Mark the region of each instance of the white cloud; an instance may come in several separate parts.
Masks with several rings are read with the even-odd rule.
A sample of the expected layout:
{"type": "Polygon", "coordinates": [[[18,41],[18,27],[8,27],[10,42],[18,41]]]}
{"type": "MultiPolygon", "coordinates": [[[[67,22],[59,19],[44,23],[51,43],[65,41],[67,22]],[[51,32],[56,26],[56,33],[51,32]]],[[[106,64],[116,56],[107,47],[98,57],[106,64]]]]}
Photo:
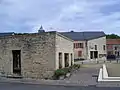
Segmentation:
{"type": "Polygon", "coordinates": [[[45,28],[46,29],[50,29],[51,27],[57,29],[62,30],[60,31],[66,30],[73,29],[77,31],[82,30],[99,30],[103,29],[104,31],[108,33],[113,31],[113,28],[116,33],[117,33],[120,27],[119,28],[120,19],[120,15],[119,11],[112,13],[106,15],[105,13],[110,12],[110,10],[103,12],[102,11],[109,6],[115,5],[119,3],[119,0],[49,0],[51,1],[45,0],[3,0],[0,5],[0,20],[3,22],[0,22],[0,26],[2,30],[10,31],[13,30],[17,32],[33,32],[37,31],[35,30],[36,28],[37,30],[42,23],[45,28]]]}

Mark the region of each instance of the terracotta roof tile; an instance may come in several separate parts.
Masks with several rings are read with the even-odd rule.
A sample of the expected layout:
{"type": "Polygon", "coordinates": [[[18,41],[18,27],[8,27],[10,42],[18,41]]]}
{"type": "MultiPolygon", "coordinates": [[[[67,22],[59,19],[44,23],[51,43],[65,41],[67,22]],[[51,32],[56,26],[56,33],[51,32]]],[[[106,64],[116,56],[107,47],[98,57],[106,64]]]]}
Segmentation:
{"type": "Polygon", "coordinates": [[[112,44],[110,45],[116,44],[120,44],[120,39],[107,39],[107,44],[112,44]]]}

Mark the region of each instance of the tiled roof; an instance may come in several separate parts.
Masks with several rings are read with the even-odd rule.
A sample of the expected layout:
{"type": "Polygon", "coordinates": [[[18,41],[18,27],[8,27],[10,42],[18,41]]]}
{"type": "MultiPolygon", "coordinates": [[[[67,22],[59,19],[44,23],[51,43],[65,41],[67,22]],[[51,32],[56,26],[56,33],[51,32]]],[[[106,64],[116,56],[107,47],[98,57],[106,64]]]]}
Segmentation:
{"type": "Polygon", "coordinates": [[[93,31],[89,32],[91,31],[87,32],[59,32],[65,36],[67,36],[67,37],[77,41],[78,40],[89,40],[101,37],[105,36],[105,33],[101,31],[95,31],[97,32],[93,31]]]}
{"type": "Polygon", "coordinates": [[[120,44],[120,39],[107,39],[107,44],[115,45],[116,44],[120,44]]]}

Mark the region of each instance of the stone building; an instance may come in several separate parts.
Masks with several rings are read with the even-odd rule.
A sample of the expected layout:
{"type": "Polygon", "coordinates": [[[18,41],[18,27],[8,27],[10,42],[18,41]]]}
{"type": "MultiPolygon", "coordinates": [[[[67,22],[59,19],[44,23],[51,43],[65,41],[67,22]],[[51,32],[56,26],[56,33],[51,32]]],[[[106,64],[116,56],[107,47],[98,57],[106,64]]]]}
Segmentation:
{"type": "Polygon", "coordinates": [[[72,40],[62,35],[57,32],[53,31],[54,32],[43,32],[28,34],[17,34],[13,35],[5,36],[0,37],[0,72],[10,76],[19,75],[25,78],[40,78],[38,79],[49,77],[53,74],[53,71],[57,69],[67,67],[74,63],[73,41],[72,40]]]}
{"type": "Polygon", "coordinates": [[[116,57],[120,57],[120,39],[107,39],[107,55],[115,55],[116,57]]]}
{"type": "Polygon", "coordinates": [[[104,32],[100,31],[96,31],[82,32],[76,32],[73,31],[69,32],[62,32],[60,33],[68,37],[69,38],[73,39],[74,41],[74,55],[75,59],[80,59],[95,60],[106,60],[106,36],[104,32]]]}

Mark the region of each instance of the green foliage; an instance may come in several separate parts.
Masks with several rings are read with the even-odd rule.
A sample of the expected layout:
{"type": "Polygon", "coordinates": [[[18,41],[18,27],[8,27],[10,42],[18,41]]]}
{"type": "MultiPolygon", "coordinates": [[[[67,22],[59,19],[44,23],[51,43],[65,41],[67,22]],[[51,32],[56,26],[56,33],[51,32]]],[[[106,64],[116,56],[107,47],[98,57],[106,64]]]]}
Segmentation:
{"type": "Polygon", "coordinates": [[[57,69],[54,73],[54,74],[53,78],[56,79],[57,79],[61,76],[66,75],[67,71],[66,73],[66,70],[62,69],[57,69]]]}
{"type": "Polygon", "coordinates": [[[120,39],[120,36],[119,36],[115,34],[110,34],[106,35],[106,38],[109,39],[120,39]]]}
{"type": "Polygon", "coordinates": [[[63,69],[59,69],[55,71],[55,76],[59,76],[67,74],[66,73],[63,69]]]}
{"type": "Polygon", "coordinates": [[[80,65],[78,64],[74,64],[72,67],[75,69],[79,69],[80,67],[80,65]]]}
{"type": "Polygon", "coordinates": [[[63,68],[63,70],[64,70],[66,74],[72,70],[69,68],[63,68]]]}
{"type": "Polygon", "coordinates": [[[76,70],[80,68],[80,65],[78,64],[74,64],[74,65],[66,68],[58,69],[54,72],[53,79],[59,79],[60,76],[65,76],[68,72],[69,74],[72,70],[76,70]]]}

